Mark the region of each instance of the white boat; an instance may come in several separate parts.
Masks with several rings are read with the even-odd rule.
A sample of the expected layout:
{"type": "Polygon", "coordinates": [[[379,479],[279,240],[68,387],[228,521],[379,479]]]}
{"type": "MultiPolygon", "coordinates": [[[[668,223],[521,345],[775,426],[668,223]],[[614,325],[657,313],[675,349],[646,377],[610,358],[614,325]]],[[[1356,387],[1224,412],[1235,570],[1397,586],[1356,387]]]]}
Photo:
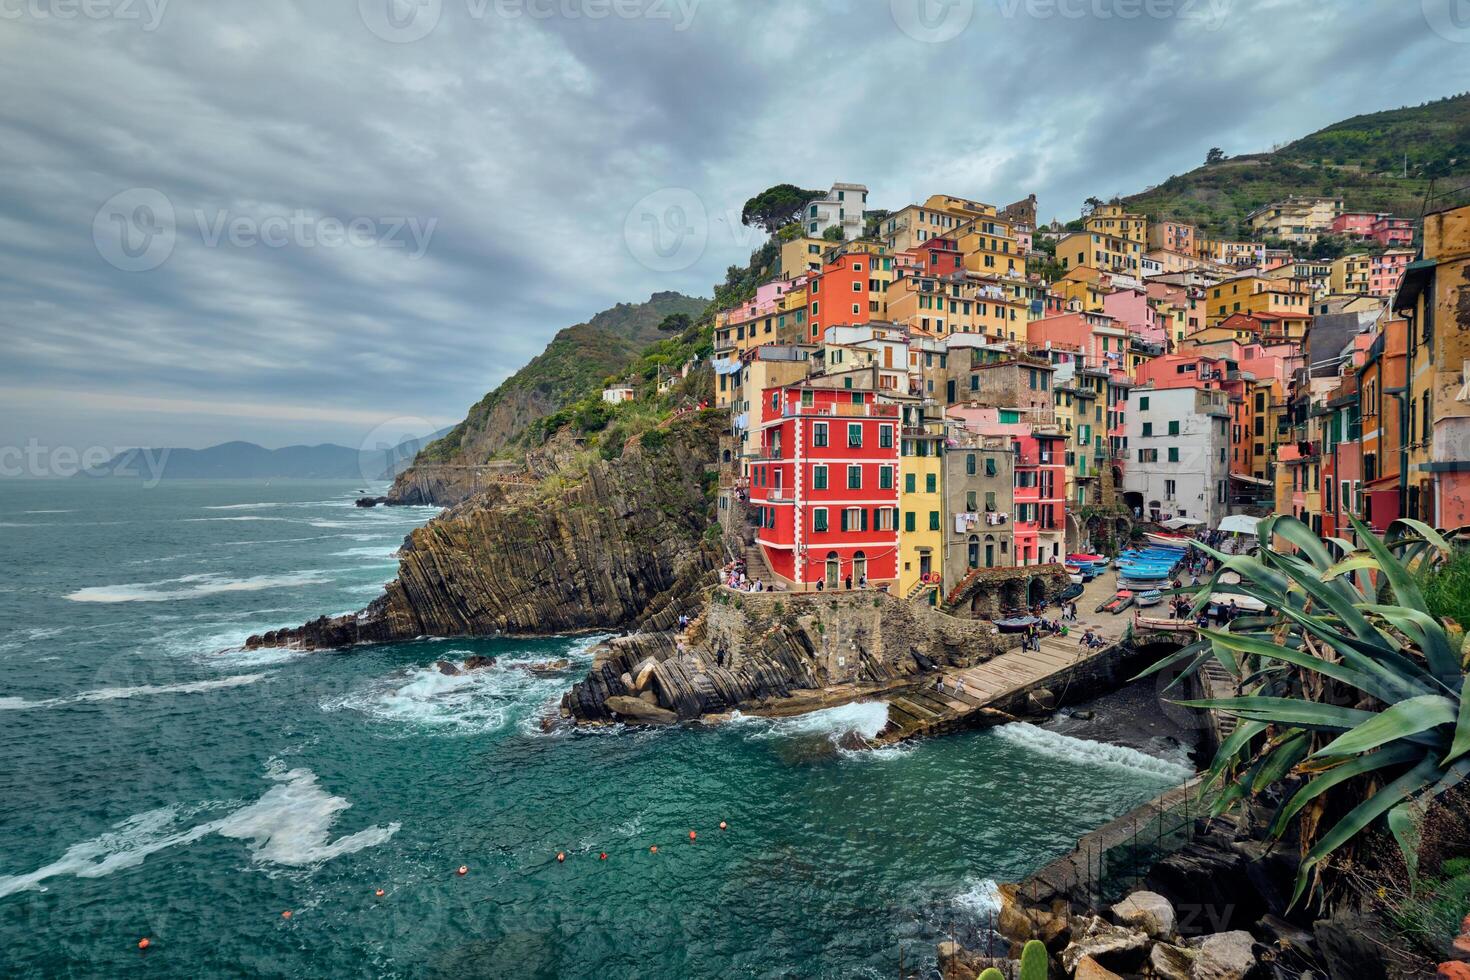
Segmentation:
{"type": "Polygon", "coordinates": [[[1136,594],[1135,601],[1138,606],[1150,606],[1159,604],[1163,598],[1161,592],[1157,590],[1149,590],[1136,594]]]}

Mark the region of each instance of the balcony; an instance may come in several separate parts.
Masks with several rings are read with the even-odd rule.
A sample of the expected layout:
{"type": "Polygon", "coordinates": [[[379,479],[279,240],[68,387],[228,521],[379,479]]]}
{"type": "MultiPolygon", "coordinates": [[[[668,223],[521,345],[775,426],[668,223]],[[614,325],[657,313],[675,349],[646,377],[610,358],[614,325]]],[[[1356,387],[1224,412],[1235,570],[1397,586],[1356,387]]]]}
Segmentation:
{"type": "Polygon", "coordinates": [[[782,417],[791,418],[801,416],[862,418],[862,417],[885,418],[898,418],[900,406],[889,404],[836,404],[824,407],[804,406],[794,403],[789,403],[782,406],[782,417]]]}

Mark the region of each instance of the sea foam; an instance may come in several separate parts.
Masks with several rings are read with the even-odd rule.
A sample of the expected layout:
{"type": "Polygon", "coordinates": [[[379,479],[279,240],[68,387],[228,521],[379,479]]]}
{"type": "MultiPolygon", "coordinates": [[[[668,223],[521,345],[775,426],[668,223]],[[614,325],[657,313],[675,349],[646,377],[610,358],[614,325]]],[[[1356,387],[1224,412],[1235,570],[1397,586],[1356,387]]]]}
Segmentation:
{"type": "Polygon", "coordinates": [[[215,679],[164,685],[143,685],[127,687],[93,689],[64,697],[32,701],[17,697],[0,698],[0,710],[28,710],[61,706],[71,704],[107,701],[154,695],[200,693],[252,684],[266,677],[266,674],[247,674],[215,679]]]}
{"type": "Polygon", "coordinates": [[[1046,730],[1023,721],[1000,726],[992,730],[996,736],[1030,751],[1081,765],[1105,766],[1129,770],[1150,775],[1162,780],[1182,782],[1192,776],[1192,770],[1187,766],[1147,754],[1128,747],[1075,738],[1046,730]]]}
{"type": "Polygon", "coordinates": [[[225,817],[182,828],[178,824],[194,814],[229,804],[212,803],[192,807],[168,806],[130,816],[105,833],[71,846],[58,860],[26,874],[0,877],[0,898],[25,890],[38,888],[45,880],[63,875],[97,879],[142,864],[148,856],[168,848],[190,844],[212,834],[247,842],[254,863],[292,867],[309,866],[384,843],[400,829],[400,823],[375,826],[331,840],[331,828],[340,813],[350,808],[352,802],[321,790],[314,773],[304,768],[289,770],[274,762],[266,775],[275,784],[253,803],[235,810],[225,817]]]}
{"type": "Polygon", "coordinates": [[[222,593],[258,591],[268,589],[323,584],[330,581],[319,572],[313,571],[276,576],[258,576],[241,579],[232,579],[213,573],[188,576],[149,583],[131,583],[83,588],[64,596],[69,600],[79,602],[106,603],[141,602],[161,602],[195,598],[222,593]]]}

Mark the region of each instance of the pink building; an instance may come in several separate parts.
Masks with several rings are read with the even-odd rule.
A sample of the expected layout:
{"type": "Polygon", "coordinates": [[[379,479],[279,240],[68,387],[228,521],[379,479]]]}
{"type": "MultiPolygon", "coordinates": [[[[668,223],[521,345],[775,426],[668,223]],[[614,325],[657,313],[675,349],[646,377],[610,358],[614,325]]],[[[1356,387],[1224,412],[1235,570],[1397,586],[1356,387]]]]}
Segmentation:
{"type": "Polygon", "coordinates": [[[1363,238],[1369,237],[1372,233],[1374,222],[1379,217],[1376,213],[1368,212],[1345,212],[1335,217],[1331,225],[1331,233],[1335,235],[1363,238]]]}
{"type": "Polygon", "coordinates": [[[1151,343],[1163,345],[1168,339],[1166,327],[1160,322],[1156,309],[1149,304],[1147,291],[1140,289],[1120,289],[1103,296],[1103,312],[1114,319],[1117,325],[1125,327],[1129,335],[1151,343]]]}
{"type": "Polygon", "coordinates": [[[1405,270],[1414,253],[1410,251],[1390,249],[1379,255],[1373,256],[1370,263],[1368,292],[1372,295],[1385,298],[1392,297],[1396,292],[1405,270]]]}
{"type": "Polygon", "coordinates": [[[1411,219],[1394,217],[1386,214],[1379,214],[1371,226],[1370,236],[1379,244],[1387,248],[1411,246],[1413,239],[1413,223],[1411,219]]]}
{"type": "Polygon", "coordinates": [[[1028,342],[1035,347],[1044,347],[1049,342],[1080,352],[1087,364],[1122,368],[1125,364],[1124,353],[1126,349],[1128,330],[1106,313],[1071,312],[1032,321],[1027,325],[1028,342]]]}

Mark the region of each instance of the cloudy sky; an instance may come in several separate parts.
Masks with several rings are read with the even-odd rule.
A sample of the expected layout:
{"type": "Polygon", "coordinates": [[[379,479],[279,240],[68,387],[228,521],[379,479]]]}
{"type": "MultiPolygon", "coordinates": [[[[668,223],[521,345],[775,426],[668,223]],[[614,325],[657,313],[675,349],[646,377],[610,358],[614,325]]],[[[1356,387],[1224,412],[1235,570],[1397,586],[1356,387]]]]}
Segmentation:
{"type": "Polygon", "coordinates": [[[742,201],[772,183],[866,182],[872,206],[895,208],[938,190],[999,203],[1038,193],[1043,218],[1074,216],[1083,198],[1131,192],[1197,165],[1212,144],[1234,153],[1265,149],[1352,114],[1421,102],[1470,87],[1470,24],[1450,17],[1450,0],[1361,2],[1207,0],[187,0],[0,0],[0,446],[202,446],[237,437],[271,446],[324,440],[349,444],[458,420],[467,406],[537,352],[556,330],[615,303],[669,288],[702,295],[761,240],[737,221],[742,201]]]}

